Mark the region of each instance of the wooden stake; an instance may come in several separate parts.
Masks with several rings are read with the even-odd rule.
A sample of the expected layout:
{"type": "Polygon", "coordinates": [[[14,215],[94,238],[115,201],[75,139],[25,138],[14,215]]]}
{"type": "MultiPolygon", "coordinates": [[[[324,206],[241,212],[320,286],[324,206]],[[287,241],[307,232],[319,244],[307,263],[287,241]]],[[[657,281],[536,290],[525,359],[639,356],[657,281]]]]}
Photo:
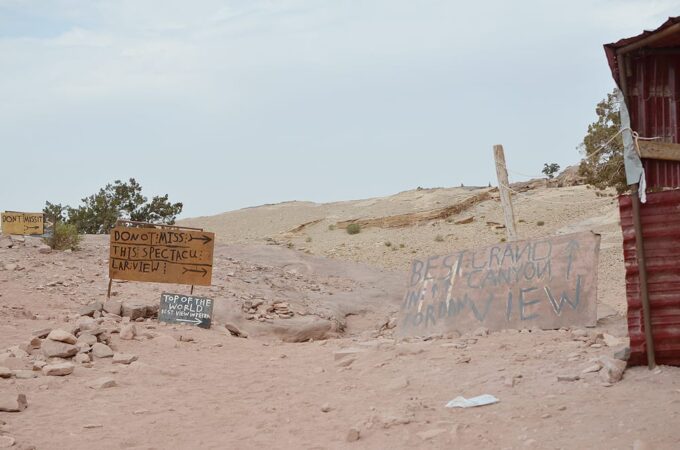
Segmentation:
{"type": "Polygon", "coordinates": [[[512,207],[511,193],[508,188],[509,184],[504,154],[503,145],[494,145],[493,149],[500,195],[501,203],[504,215],[508,241],[513,241],[517,239],[516,227],[513,206],[512,207]]]}

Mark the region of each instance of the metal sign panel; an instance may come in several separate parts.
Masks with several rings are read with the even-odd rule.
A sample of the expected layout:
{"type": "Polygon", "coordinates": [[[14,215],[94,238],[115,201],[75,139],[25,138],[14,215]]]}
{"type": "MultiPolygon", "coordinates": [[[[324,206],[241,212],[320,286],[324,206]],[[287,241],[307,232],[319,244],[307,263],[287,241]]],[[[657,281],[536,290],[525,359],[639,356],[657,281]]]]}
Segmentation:
{"type": "Polygon", "coordinates": [[[211,325],[213,305],[213,300],[209,298],[187,295],[162,293],[161,296],[158,320],[162,322],[191,324],[199,327],[208,329],[211,325]]]}
{"type": "Polygon", "coordinates": [[[413,262],[409,276],[408,288],[401,307],[397,330],[399,336],[422,336],[454,331],[465,332],[481,327],[491,330],[537,327],[551,329],[576,325],[594,327],[596,320],[597,266],[599,251],[600,235],[589,232],[500,244],[480,249],[464,250],[413,262]]]}
{"type": "Polygon", "coordinates": [[[110,231],[110,250],[109,273],[110,279],[195,285],[211,285],[214,243],[214,233],[182,229],[152,228],[138,228],[117,226],[110,231]]]}
{"type": "Polygon", "coordinates": [[[40,235],[44,234],[44,217],[43,213],[32,213],[20,212],[6,211],[1,214],[1,228],[3,234],[26,235],[40,235]]]}

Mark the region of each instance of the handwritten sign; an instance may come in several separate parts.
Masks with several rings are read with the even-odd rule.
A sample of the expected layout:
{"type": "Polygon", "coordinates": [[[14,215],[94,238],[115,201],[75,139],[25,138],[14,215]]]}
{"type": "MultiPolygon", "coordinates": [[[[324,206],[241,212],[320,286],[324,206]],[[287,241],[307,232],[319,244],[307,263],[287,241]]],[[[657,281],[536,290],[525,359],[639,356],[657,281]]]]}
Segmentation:
{"type": "Polygon", "coordinates": [[[176,294],[163,293],[161,296],[159,314],[159,321],[170,323],[181,323],[190,324],[206,329],[210,328],[213,308],[213,300],[205,297],[191,296],[176,294]]]}
{"type": "Polygon", "coordinates": [[[109,277],[112,279],[197,285],[211,285],[214,242],[214,233],[181,229],[118,227],[112,229],[110,235],[110,248],[109,277]]]}
{"type": "Polygon", "coordinates": [[[452,331],[465,332],[484,326],[491,330],[538,327],[544,330],[576,325],[594,327],[596,320],[597,271],[600,236],[589,232],[540,239],[505,243],[481,249],[464,250],[414,261],[410,271],[407,291],[401,306],[397,334],[401,336],[428,335],[452,331]]]}
{"type": "Polygon", "coordinates": [[[26,235],[40,235],[44,234],[44,217],[43,213],[32,213],[7,211],[1,214],[1,228],[3,234],[26,235]]]}

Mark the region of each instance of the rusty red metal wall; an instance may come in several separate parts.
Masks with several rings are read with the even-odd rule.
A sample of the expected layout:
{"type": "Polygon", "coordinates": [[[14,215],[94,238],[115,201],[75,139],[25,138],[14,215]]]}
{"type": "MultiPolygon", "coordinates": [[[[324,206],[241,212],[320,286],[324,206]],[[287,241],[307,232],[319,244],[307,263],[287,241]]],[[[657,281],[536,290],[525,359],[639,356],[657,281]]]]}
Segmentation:
{"type": "MultiPolygon", "coordinates": [[[[680,189],[647,194],[647,203],[641,205],[641,215],[646,263],[652,327],[657,364],[680,365],[680,189]]],[[[628,325],[631,353],[629,365],[645,365],[647,361],[638,272],[638,265],[632,213],[632,203],[629,195],[619,196],[619,203],[626,274],[626,286],[628,309],[628,325]]]]}
{"type": "MultiPolygon", "coordinates": [[[[652,49],[630,54],[626,69],[628,86],[627,102],[631,119],[631,127],[643,137],[658,137],[665,142],[679,143],[680,117],[678,113],[678,103],[680,99],[680,51],[668,54],[658,53],[652,49]]],[[[680,162],[643,159],[648,187],[680,187],[680,162]]]]}
{"type": "MultiPolygon", "coordinates": [[[[644,137],[659,137],[662,142],[680,143],[680,117],[678,103],[680,99],[680,31],[674,31],[680,22],[680,17],[671,17],[656,30],[644,32],[637,36],[621,40],[615,43],[605,45],[605,49],[612,74],[620,88],[622,84],[619,75],[619,65],[623,64],[623,71],[625,75],[626,99],[631,121],[631,128],[644,137]],[[616,51],[625,51],[626,46],[643,41],[656,34],[660,35],[669,31],[673,32],[644,47],[619,56],[616,51]]],[[[680,187],[680,162],[643,159],[648,187],[680,187]]]]}

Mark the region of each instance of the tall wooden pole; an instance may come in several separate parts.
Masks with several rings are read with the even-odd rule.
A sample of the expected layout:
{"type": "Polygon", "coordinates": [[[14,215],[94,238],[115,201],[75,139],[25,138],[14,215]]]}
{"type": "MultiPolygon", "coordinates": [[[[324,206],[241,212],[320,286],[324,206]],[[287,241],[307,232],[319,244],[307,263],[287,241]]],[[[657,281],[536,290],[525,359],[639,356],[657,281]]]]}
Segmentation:
{"type": "Polygon", "coordinates": [[[501,204],[503,209],[504,216],[508,241],[513,241],[517,239],[516,227],[513,206],[512,207],[511,193],[509,189],[509,184],[504,154],[503,145],[494,145],[493,149],[500,195],[501,204]]]}
{"type": "Polygon", "coordinates": [[[655,350],[651,318],[651,309],[649,300],[647,274],[645,254],[641,220],[639,192],[639,184],[631,184],[631,193],[633,220],[635,232],[636,252],[638,270],[640,293],[640,299],[642,304],[643,320],[648,367],[650,370],[656,367],[655,356],[655,350]]]}

